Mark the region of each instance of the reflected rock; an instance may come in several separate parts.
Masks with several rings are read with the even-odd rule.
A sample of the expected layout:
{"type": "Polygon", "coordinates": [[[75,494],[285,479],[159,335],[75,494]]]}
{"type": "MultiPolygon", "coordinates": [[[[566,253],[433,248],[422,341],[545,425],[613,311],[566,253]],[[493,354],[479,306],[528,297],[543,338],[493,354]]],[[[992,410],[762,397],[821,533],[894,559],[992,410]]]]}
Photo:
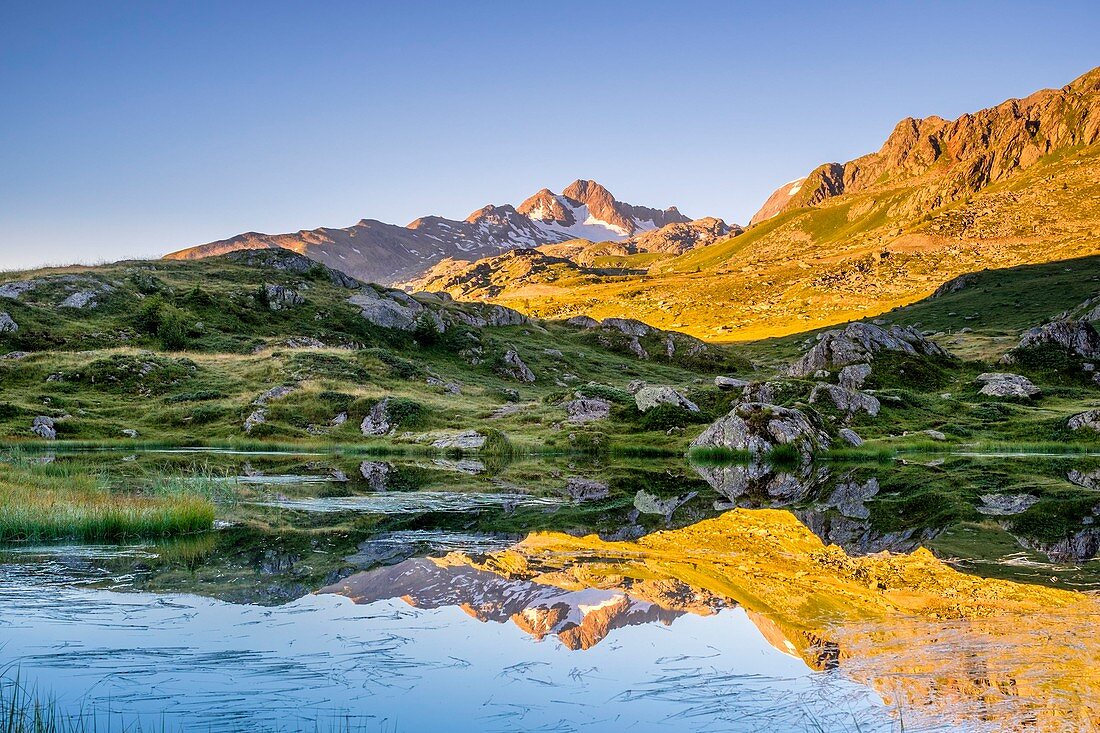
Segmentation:
{"type": "Polygon", "coordinates": [[[606,498],[610,492],[609,486],[605,483],[584,477],[578,476],[570,476],[567,480],[566,490],[571,499],[578,501],[591,501],[606,498]]]}
{"type": "Polygon", "coordinates": [[[393,470],[393,466],[389,463],[376,461],[363,461],[360,465],[360,473],[364,480],[366,480],[371,489],[375,491],[385,491],[387,487],[387,483],[390,475],[393,470]]]}
{"type": "Polygon", "coordinates": [[[693,466],[697,473],[720,494],[727,498],[730,502],[716,502],[715,508],[720,510],[739,506],[752,507],[765,505],[780,506],[801,501],[810,495],[828,479],[829,471],[825,465],[805,464],[793,470],[780,470],[768,463],[761,461],[754,461],[746,464],[706,465],[693,466]]]}

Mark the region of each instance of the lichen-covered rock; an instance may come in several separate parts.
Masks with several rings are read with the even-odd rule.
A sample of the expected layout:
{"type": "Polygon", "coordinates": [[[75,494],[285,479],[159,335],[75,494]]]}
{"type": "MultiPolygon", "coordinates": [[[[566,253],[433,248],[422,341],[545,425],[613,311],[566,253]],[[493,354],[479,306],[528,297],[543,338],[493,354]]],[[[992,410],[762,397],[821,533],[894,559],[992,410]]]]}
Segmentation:
{"type": "Polygon", "coordinates": [[[974,380],[984,386],[979,390],[982,395],[998,397],[1031,398],[1041,394],[1041,390],[1028,379],[1020,375],[1000,372],[996,373],[983,373],[974,380]]]}
{"type": "Polygon", "coordinates": [[[71,294],[60,303],[58,307],[78,310],[89,309],[95,309],[98,305],[98,293],[91,290],[82,290],[71,294]]]}
{"type": "Polygon", "coordinates": [[[872,368],[870,364],[863,363],[846,366],[842,369],[838,376],[838,383],[843,387],[852,390],[857,390],[861,389],[866,380],[872,373],[872,368]]]}
{"type": "Polygon", "coordinates": [[[1007,363],[1014,363],[1016,354],[1019,350],[1048,346],[1059,348],[1081,358],[1100,358],[1100,335],[1092,324],[1085,320],[1066,320],[1055,321],[1027,330],[1015,348],[1006,354],[1003,360],[1007,363]]]}
{"type": "Polygon", "coordinates": [[[941,347],[925,337],[915,328],[894,325],[887,329],[874,324],[858,322],[850,324],[843,329],[831,330],[820,335],[818,341],[801,359],[790,366],[787,371],[791,376],[804,377],[812,375],[819,370],[855,364],[872,362],[875,354],[886,352],[937,357],[945,357],[949,354],[941,347]]]}
{"type": "Polygon", "coordinates": [[[622,318],[606,318],[601,321],[601,326],[606,329],[611,329],[616,330],[628,336],[636,337],[643,337],[648,335],[653,329],[645,323],[634,319],[622,318]]]}
{"type": "Polygon", "coordinates": [[[721,389],[743,389],[751,384],[751,381],[738,378],[725,376],[717,376],[714,380],[715,386],[721,389]]]}
{"type": "Polygon", "coordinates": [[[600,324],[600,322],[593,318],[585,315],[578,315],[570,318],[566,320],[566,323],[573,326],[588,329],[597,328],[600,324]]]}
{"type": "Polygon", "coordinates": [[[525,363],[514,346],[509,346],[503,355],[501,365],[498,371],[504,376],[520,381],[528,383],[536,381],[536,377],[532,370],[525,363]]]}
{"type": "Polygon", "coordinates": [[[1088,429],[1100,433],[1100,410],[1090,410],[1071,416],[1067,423],[1068,427],[1072,430],[1088,429]]]}
{"type": "Polygon", "coordinates": [[[1039,501],[1039,497],[1027,494],[985,494],[980,496],[983,504],[975,508],[979,513],[994,516],[1005,516],[1019,514],[1025,511],[1039,501]]]}
{"type": "Polygon", "coordinates": [[[47,416],[38,416],[34,418],[31,429],[32,433],[45,440],[55,440],[57,436],[55,420],[47,416]]]}
{"type": "Polygon", "coordinates": [[[264,298],[266,301],[268,309],[272,311],[279,311],[302,305],[306,302],[305,299],[298,291],[284,286],[272,284],[264,284],[264,298]]]}
{"type": "Polygon", "coordinates": [[[859,391],[848,389],[838,385],[819,383],[814,388],[808,400],[811,405],[826,399],[842,412],[852,415],[858,412],[865,412],[872,417],[878,415],[881,407],[880,401],[875,397],[859,391]]]}
{"type": "Polygon", "coordinates": [[[260,407],[252,412],[246,419],[243,425],[244,433],[249,434],[258,426],[266,423],[266,408],[260,407]]]}
{"type": "Polygon", "coordinates": [[[606,419],[610,415],[611,405],[609,401],[596,398],[586,398],[580,397],[564,404],[568,416],[567,420],[572,423],[584,423],[606,419]]]}
{"type": "Polygon", "coordinates": [[[856,432],[850,428],[843,428],[838,431],[839,437],[852,446],[857,447],[864,445],[864,440],[856,432]]]}
{"type": "Polygon", "coordinates": [[[0,312],[0,334],[11,333],[15,333],[20,329],[18,325],[8,312],[0,312]]]}
{"type": "Polygon", "coordinates": [[[670,405],[682,408],[692,412],[700,412],[699,407],[674,388],[667,386],[646,386],[641,388],[634,394],[636,405],[640,411],[645,412],[660,405],[670,405]]]}
{"type": "Polygon", "coordinates": [[[467,430],[458,433],[438,438],[432,442],[432,448],[448,450],[452,449],[457,450],[476,450],[482,448],[488,437],[474,430],[467,430]]]}
{"type": "Polygon", "coordinates": [[[829,447],[831,438],[807,414],[800,410],[762,403],[743,403],[736,406],[725,416],[716,421],[692,442],[692,447],[719,447],[737,451],[747,451],[754,454],[764,454],[781,445],[792,445],[804,458],[829,447]]]}
{"type": "Polygon", "coordinates": [[[389,399],[388,397],[381,400],[374,405],[371,410],[364,418],[361,423],[361,431],[364,436],[380,436],[388,434],[394,429],[388,411],[389,399]]]}

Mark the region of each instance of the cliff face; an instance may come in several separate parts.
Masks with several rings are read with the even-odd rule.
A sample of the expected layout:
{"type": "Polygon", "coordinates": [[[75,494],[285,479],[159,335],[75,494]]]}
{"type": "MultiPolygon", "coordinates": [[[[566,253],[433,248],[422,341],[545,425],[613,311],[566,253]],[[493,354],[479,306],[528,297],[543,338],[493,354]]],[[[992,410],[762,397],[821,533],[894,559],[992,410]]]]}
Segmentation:
{"type": "Polygon", "coordinates": [[[958,200],[1036,163],[1040,158],[1063,149],[1092,144],[1100,140],[1100,69],[1094,69],[1061,89],[1039,91],[1023,99],[1011,99],[999,105],[949,121],[935,116],[922,119],[907,118],[898,123],[880,150],[843,164],[829,163],[816,168],[784,205],[777,207],[770,200],[753,219],[755,223],[787,210],[815,206],[827,199],[847,193],[885,189],[908,183],[920,185],[922,191],[898,214],[918,215],[958,200]]]}

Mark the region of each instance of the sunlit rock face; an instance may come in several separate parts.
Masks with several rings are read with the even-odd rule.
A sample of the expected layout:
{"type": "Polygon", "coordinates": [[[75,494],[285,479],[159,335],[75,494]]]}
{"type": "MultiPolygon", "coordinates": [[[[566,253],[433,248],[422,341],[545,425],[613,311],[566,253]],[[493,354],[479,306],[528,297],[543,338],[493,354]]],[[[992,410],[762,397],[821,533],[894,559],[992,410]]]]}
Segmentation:
{"type": "MultiPolygon", "coordinates": [[[[820,670],[833,668],[877,690],[911,730],[949,724],[976,731],[1094,731],[1100,724],[1100,644],[1094,632],[1100,606],[1095,596],[962,574],[921,548],[910,554],[881,553],[858,557],[823,542],[787,511],[737,509],[685,528],[656,533],[631,541],[617,542],[553,533],[536,533],[509,549],[478,560],[453,554],[440,564],[451,566],[462,563],[499,578],[578,593],[593,588],[622,594],[607,600],[598,611],[617,615],[628,597],[673,605],[677,600],[654,594],[672,589],[682,599],[706,599],[706,603],[674,605],[685,612],[702,613],[721,605],[741,605],[770,644],[820,670]]],[[[537,635],[547,634],[565,619],[566,610],[549,604],[534,613],[521,611],[520,626],[537,635]]],[[[837,501],[850,501],[876,488],[864,480],[847,487],[837,501]]],[[[571,634],[583,638],[581,624],[571,634]]]]}

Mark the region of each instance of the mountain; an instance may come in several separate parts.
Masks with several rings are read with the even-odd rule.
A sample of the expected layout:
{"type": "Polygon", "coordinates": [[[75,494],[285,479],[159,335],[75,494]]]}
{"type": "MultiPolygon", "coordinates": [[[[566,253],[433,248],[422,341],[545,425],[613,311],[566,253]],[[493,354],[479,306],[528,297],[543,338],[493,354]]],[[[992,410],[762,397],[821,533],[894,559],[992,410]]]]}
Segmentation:
{"type": "MultiPolygon", "coordinates": [[[[542,254],[570,259],[573,267],[551,280],[544,267],[537,282],[517,279],[489,294],[450,272],[451,282],[423,280],[423,287],[456,291],[555,319],[584,314],[599,318],[629,317],[710,340],[743,340],[789,334],[873,316],[922,299],[946,281],[965,272],[1063,260],[1095,254],[1100,236],[1100,67],[1061,88],[1045,90],[952,120],[907,118],[896,125],[878,151],[844,163],[826,163],[774,192],[743,233],[677,254],[598,255],[582,261],[586,248],[540,247],[542,254]]],[[[482,262],[468,268],[480,277],[482,262]]]]}
{"type": "Polygon", "coordinates": [[[594,241],[618,241],[669,225],[691,222],[674,207],[661,210],[627,204],[616,200],[607,189],[592,180],[577,180],[558,195],[544,188],[517,207],[510,205],[486,205],[461,221],[435,216],[420,217],[404,227],[366,218],[348,228],[325,228],[273,235],[251,232],[172,253],[165,258],[177,260],[201,259],[243,249],[286,248],[367,281],[390,284],[416,278],[442,259],[469,261],[521,247],[530,247],[582,238],[594,241]]]}

